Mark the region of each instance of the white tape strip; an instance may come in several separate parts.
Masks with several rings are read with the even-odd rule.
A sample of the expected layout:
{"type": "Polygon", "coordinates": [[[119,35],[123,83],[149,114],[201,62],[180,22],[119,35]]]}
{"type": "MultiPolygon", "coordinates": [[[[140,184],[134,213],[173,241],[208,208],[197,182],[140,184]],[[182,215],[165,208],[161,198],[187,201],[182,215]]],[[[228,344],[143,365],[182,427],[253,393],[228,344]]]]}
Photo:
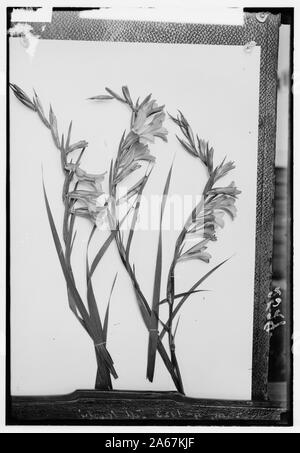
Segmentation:
{"type": "Polygon", "coordinates": [[[39,8],[36,10],[31,9],[33,8],[14,8],[12,12],[11,19],[12,22],[51,22],[52,18],[52,7],[48,7],[46,6],[44,7],[39,8]]]}
{"type": "Polygon", "coordinates": [[[165,8],[161,7],[149,8],[141,8],[129,7],[125,8],[119,7],[104,7],[98,9],[79,11],[79,17],[86,19],[112,19],[135,20],[143,20],[167,22],[186,22],[207,24],[236,25],[244,25],[244,16],[242,8],[219,8],[205,7],[197,8],[181,7],[165,8]]]}

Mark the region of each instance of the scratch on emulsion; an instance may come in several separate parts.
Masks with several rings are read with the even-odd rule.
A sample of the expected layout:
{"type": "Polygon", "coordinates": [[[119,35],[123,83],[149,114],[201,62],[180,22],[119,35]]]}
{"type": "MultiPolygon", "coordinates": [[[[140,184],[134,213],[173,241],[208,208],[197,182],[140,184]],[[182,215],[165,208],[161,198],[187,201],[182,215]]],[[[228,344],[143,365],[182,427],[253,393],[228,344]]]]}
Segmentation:
{"type": "Polygon", "coordinates": [[[32,26],[27,23],[15,23],[8,31],[9,36],[14,37],[19,37],[21,45],[25,48],[25,51],[30,55],[28,56],[33,57],[36,51],[40,36],[32,33],[32,29],[33,30],[32,26]]]}

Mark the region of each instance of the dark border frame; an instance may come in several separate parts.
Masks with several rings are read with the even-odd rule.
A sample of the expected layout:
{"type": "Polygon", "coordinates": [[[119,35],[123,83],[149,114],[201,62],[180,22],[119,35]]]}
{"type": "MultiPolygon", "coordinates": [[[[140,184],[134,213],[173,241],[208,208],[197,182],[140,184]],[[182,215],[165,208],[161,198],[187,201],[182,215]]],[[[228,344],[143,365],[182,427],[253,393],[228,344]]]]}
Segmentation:
{"type": "MultiPolygon", "coordinates": [[[[53,12],[52,22],[42,31],[43,23],[31,23],[34,32],[44,39],[56,39],[122,41],[226,45],[243,45],[254,40],[261,48],[259,119],[257,193],[256,242],[254,310],[252,385],[252,402],[224,401],[221,406],[214,400],[194,400],[205,408],[208,404],[218,410],[223,406],[229,408],[235,406],[251,408],[265,408],[269,405],[261,402],[267,401],[269,337],[263,328],[266,322],[265,313],[267,295],[270,289],[272,248],[273,222],[274,170],[276,119],[277,56],[280,15],[274,15],[267,12],[259,13],[245,13],[245,26],[187,24],[113,20],[79,19],[76,8],[56,8],[53,12]]],[[[37,404],[45,403],[45,398],[51,403],[62,401],[60,397],[12,397],[10,391],[7,400],[7,422],[12,423],[20,423],[18,405],[24,403],[26,407],[30,406],[30,399],[37,404]]],[[[150,392],[113,392],[126,399],[129,393],[140,400],[144,397],[149,400],[150,392]]],[[[64,396],[66,402],[77,401],[88,392],[79,392],[64,396]]],[[[8,245],[7,255],[9,264],[10,243],[8,215],[7,231],[8,245]]],[[[8,356],[7,386],[10,382],[10,362],[8,356]]],[[[259,409],[255,418],[267,421],[259,409]]],[[[7,137],[7,162],[9,162],[9,129],[7,137]]],[[[9,279],[8,281],[8,310],[10,302],[9,279]]],[[[103,393],[100,400],[112,398],[103,393]]],[[[7,180],[9,188],[9,163],[7,169],[7,180]]],[[[151,424],[151,419],[147,416],[146,424],[151,424]]],[[[191,404],[192,399],[186,397],[186,402],[191,404]]],[[[153,392],[161,401],[161,394],[153,392]]],[[[249,413],[245,420],[253,420],[249,413]]],[[[207,421],[217,419],[212,415],[207,421]]],[[[191,418],[181,418],[191,423],[191,418]]],[[[9,106],[7,100],[7,115],[9,115],[9,106]]],[[[171,391],[165,394],[175,397],[171,391]]],[[[27,414],[22,423],[31,416],[27,414]]],[[[10,14],[8,8],[8,28],[10,14]]],[[[7,199],[9,209],[9,189],[7,199]]],[[[223,422],[227,419],[220,415],[223,422]]],[[[270,415],[270,421],[276,421],[270,415]]],[[[8,351],[10,351],[10,345],[8,340],[8,351]]],[[[10,321],[8,316],[7,328],[10,321]]],[[[89,399],[93,394],[89,393],[89,399]]],[[[241,413],[237,418],[241,419],[241,413]]]]}

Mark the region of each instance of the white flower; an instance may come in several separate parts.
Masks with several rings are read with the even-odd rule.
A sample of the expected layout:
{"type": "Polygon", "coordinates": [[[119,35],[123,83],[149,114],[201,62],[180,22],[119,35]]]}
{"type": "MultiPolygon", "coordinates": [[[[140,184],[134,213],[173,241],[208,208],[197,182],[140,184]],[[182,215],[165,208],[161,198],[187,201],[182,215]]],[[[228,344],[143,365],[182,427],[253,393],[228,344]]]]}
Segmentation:
{"type": "Polygon", "coordinates": [[[105,173],[101,174],[90,174],[86,172],[79,167],[75,168],[75,173],[78,181],[88,183],[92,185],[99,193],[102,193],[102,184],[100,184],[104,181],[105,175],[105,173]]]}
{"type": "Polygon", "coordinates": [[[95,223],[99,226],[99,224],[103,225],[102,224],[106,221],[108,212],[109,196],[108,194],[102,192],[83,190],[76,190],[68,194],[69,198],[75,200],[75,203],[80,203],[80,206],[75,208],[71,208],[71,212],[79,216],[89,218],[95,223]]]}
{"type": "Polygon", "coordinates": [[[155,136],[159,137],[165,141],[167,141],[166,137],[168,133],[167,129],[162,126],[165,118],[165,112],[160,112],[154,115],[147,116],[147,106],[144,106],[138,110],[138,111],[132,130],[134,133],[138,135],[141,143],[146,144],[149,142],[153,144],[155,140],[155,136]]]}

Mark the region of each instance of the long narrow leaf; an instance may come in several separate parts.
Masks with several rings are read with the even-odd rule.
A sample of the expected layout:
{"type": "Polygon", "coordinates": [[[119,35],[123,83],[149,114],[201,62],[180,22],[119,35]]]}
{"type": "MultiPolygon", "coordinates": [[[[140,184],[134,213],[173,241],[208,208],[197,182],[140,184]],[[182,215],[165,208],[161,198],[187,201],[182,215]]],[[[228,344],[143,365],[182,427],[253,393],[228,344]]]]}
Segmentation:
{"type": "MultiPolygon", "coordinates": [[[[138,305],[142,317],[146,327],[149,332],[150,328],[151,314],[151,310],[145,297],[143,294],[141,289],[136,278],[134,266],[133,264],[132,267],[125,257],[125,251],[124,247],[122,243],[118,241],[117,236],[116,238],[117,244],[122,261],[132,281],[135,291],[138,305]]],[[[175,372],[172,364],[163,344],[159,337],[158,340],[157,349],[167,369],[170,374],[177,389],[180,390],[178,378],[175,372]]]]}
{"type": "Polygon", "coordinates": [[[68,296],[68,300],[69,306],[71,310],[84,329],[85,329],[88,334],[90,335],[90,334],[82,318],[79,316],[75,301],[70,290],[68,289],[67,288],[68,296]]]}
{"type": "Polygon", "coordinates": [[[131,209],[132,208],[130,208],[121,220],[115,227],[111,223],[111,228],[113,227],[114,229],[106,240],[98,252],[92,263],[90,270],[90,279],[93,274],[98,264],[102,258],[104,254],[113,240],[113,239],[117,237],[119,232],[119,228],[123,223],[125,220],[131,209]]]}
{"type": "Polygon", "coordinates": [[[109,317],[109,313],[110,303],[114,287],[116,282],[117,276],[118,274],[116,273],[115,277],[112,284],[109,297],[106,311],[105,316],[103,327],[103,332],[105,341],[107,341],[108,323],[109,317]]]}
{"type": "Polygon", "coordinates": [[[90,243],[96,229],[96,225],[93,226],[87,245],[86,260],[86,268],[87,290],[87,297],[89,310],[90,314],[91,322],[96,332],[95,346],[98,352],[102,357],[106,365],[114,378],[118,377],[113,365],[113,361],[109,353],[106,348],[106,338],[104,334],[103,327],[101,321],[93,288],[92,281],[90,274],[88,258],[88,251],[90,243]]]}
{"type": "Polygon", "coordinates": [[[77,308],[90,335],[93,339],[95,333],[92,329],[89,316],[87,311],[76,288],[72,279],[69,274],[60,240],[56,229],[50,206],[48,200],[44,183],[43,181],[43,189],[46,207],[49,222],[58,257],[60,262],[61,266],[66,282],[67,286],[70,291],[77,308]]]}
{"type": "Polygon", "coordinates": [[[143,182],[141,184],[137,193],[137,198],[135,204],[134,212],[127,241],[126,250],[126,257],[129,261],[129,257],[130,249],[137,220],[140,206],[141,199],[143,191],[152,171],[151,169],[148,175],[144,176],[143,182]]]}
{"type": "Polygon", "coordinates": [[[68,131],[66,143],[66,151],[67,153],[69,148],[71,136],[72,126],[72,122],[71,120],[69,126],[68,131]]]}
{"type": "Polygon", "coordinates": [[[227,262],[229,258],[228,258],[214,267],[214,268],[209,271],[193,285],[189,291],[189,293],[183,297],[176,307],[173,313],[173,317],[176,316],[176,315],[182,306],[188,298],[190,294],[212,274],[220,267],[226,262],[227,262]]]}
{"type": "MultiPolygon", "coordinates": [[[[172,321],[180,309],[186,301],[190,295],[194,293],[195,289],[202,283],[214,272],[221,266],[230,259],[228,258],[222,262],[217,265],[202,277],[191,287],[189,291],[187,291],[185,295],[182,299],[178,304],[172,313],[172,321]]],[[[164,328],[160,334],[161,341],[163,337],[167,330],[165,329],[164,328]]]]}
{"type": "Polygon", "coordinates": [[[162,222],[166,201],[167,196],[169,189],[170,182],[172,171],[173,166],[171,166],[167,178],[164,189],[162,202],[161,205],[160,224],[159,229],[159,237],[156,261],[155,274],[153,293],[152,304],[151,318],[150,323],[149,335],[148,350],[147,373],[147,377],[150,382],[154,381],[153,380],[155,365],[157,347],[158,339],[158,327],[159,313],[160,293],[161,282],[162,264],[162,222]]]}
{"type": "Polygon", "coordinates": [[[86,269],[87,291],[87,297],[89,312],[91,320],[95,327],[95,329],[99,335],[99,341],[104,341],[103,330],[95,297],[92,283],[92,279],[90,278],[90,274],[88,258],[88,252],[90,243],[96,229],[96,225],[94,225],[92,229],[87,243],[86,256],[86,269]]]}
{"type": "Polygon", "coordinates": [[[92,263],[91,267],[90,268],[89,277],[91,278],[97,266],[100,261],[111,243],[115,237],[117,233],[117,230],[115,230],[111,232],[109,236],[104,243],[98,252],[92,263]]]}
{"type": "Polygon", "coordinates": [[[88,100],[109,100],[114,98],[113,96],[107,95],[97,95],[95,96],[91,96],[93,97],[88,98],[88,100]]]}
{"type": "Polygon", "coordinates": [[[176,324],[173,336],[173,339],[175,339],[175,338],[177,331],[180,319],[180,316],[179,316],[176,324]]]}
{"type": "MultiPolygon", "coordinates": [[[[177,299],[185,296],[188,295],[188,296],[195,293],[209,291],[207,290],[195,290],[193,291],[188,291],[181,293],[176,294],[174,295],[174,299],[177,299]]],[[[160,305],[168,302],[168,300],[167,298],[160,300],[160,305]]]]}
{"type": "Polygon", "coordinates": [[[72,239],[70,247],[70,256],[73,250],[74,243],[77,235],[77,231],[75,231],[75,232],[72,239]]]}

